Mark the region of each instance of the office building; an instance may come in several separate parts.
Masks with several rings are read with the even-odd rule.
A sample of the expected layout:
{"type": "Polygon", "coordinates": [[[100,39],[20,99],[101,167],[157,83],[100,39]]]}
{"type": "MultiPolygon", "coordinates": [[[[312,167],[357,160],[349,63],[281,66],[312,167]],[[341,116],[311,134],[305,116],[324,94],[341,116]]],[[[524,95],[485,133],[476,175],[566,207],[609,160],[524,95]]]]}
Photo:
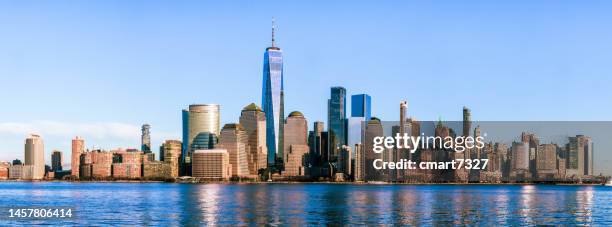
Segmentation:
{"type": "Polygon", "coordinates": [[[244,129],[248,138],[247,141],[247,152],[249,171],[250,174],[257,175],[259,170],[267,168],[267,158],[268,152],[266,144],[266,119],[265,114],[256,104],[252,103],[243,108],[239,121],[240,124],[244,129]]]}
{"type": "Polygon", "coordinates": [[[268,153],[268,165],[272,166],[275,165],[277,157],[282,158],[283,140],[284,97],[283,78],[283,56],[282,51],[275,43],[275,28],[273,22],[272,29],[272,43],[270,47],[266,48],[264,55],[263,77],[262,90],[262,107],[265,114],[266,122],[266,142],[268,153]]]}
{"type": "Polygon", "coordinates": [[[32,172],[31,179],[43,179],[45,175],[44,147],[42,138],[38,135],[32,134],[26,139],[25,144],[25,166],[29,165],[33,168],[32,172]]]}
{"type": "Polygon", "coordinates": [[[198,150],[194,151],[193,156],[192,171],[193,177],[200,178],[223,180],[228,180],[231,176],[232,168],[229,162],[229,156],[228,152],[224,149],[210,149],[208,150],[198,150]]]}
{"type": "Polygon", "coordinates": [[[150,129],[150,125],[148,124],[143,124],[141,130],[141,150],[145,153],[151,153],[151,146],[150,129]]]}
{"type": "Polygon", "coordinates": [[[161,147],[162,147],[163,158],[163,162],[168,164],[170,169],[169,172],[170,174],[167,176],[173,177],[177,177],[179,176],[180,164],[181,157],[182,145],[181,141],[175,140],[166,140],[161,147]]]}
{"type": "Polygon", "coordinates": [[[204,149],[212,149],[217,142],[217,140],[220,130],[220,106],[217,104],[192,104],[187,110],[183,110],[183,162],[188,165],[190,162],[191,153],[195,150],[204,149]]]}
{"type": "Polygon", "coordinates": [[[58,171],[62,171],[63,157],[63,153],[60,151],[54,150],[56,151],[53,151],[51,156],[52,166],[52,171],[54,172],[58,171]]]}
{"type": "Polygon", "coordinates": [[[352,95],[351,98],[351,117],[362,117],[366,119],[370,119],[371,117],[371,98],[369,95],[365,94],[358,94],[356,95],[352,95]]]}
{"type": "Polygon", "coordinates": [[[372,164],[375,159],[382,159],[383,153],[388,151],[383,151],[380,153],[373,152],[374,150],[374,146],[373,142],[375,137],[379,137],[384,135],[383,127],[381,122],[378,118],[372,117],[372,119],[367,123],[364,135],[364,142],[365,164],[366,162],[364,171],[365,173],[364,180],[369,181],[378,181],[382,180],[382,171],[376,170],[372,164]]]}
{"type": "Polygon", "coordinates": [[[305,156],[309,153],[309,148],[307,144],[307,136],[308,132],[307,121],[301,112],[295,111],[289,114],[284,125],[284,152],[285,156],[283,157],[284,163],[284,170],[282,174],[286,176],[305,176],[305,156]]]}
{"type": "Polygon", "coordinates": [[[226,124],[221,131],[221,134],[219,140],[218,148],[224,149],[228,152],[229,156],[230,164],[232,168],[231,176],[244,177],[249,175],[249,169],[247,157],[247,150],[248,138],[246,132],[240,124],[226,124]]]}
{"type": "Polygon", "coordinates": [[[72,140],[71,153],[71,175],[72,175],[78,178],[80,176],[79,172],[80,166],[80,158],[81,154],[85,151],[85,147],[84,140],[81,138],[77,136],[72,140]]]}
{"type": "Polygon", "coordinates": [[[337,161],[338,152],[342,146],[347,144],[346,131],[346,89],[342,87],[332,87],[330,91],[330,98],[328,101],[328,137],[329,135],[328,144],[329,148],[328,149],[330,155],[328,161],[333,162],[337,161]]]}

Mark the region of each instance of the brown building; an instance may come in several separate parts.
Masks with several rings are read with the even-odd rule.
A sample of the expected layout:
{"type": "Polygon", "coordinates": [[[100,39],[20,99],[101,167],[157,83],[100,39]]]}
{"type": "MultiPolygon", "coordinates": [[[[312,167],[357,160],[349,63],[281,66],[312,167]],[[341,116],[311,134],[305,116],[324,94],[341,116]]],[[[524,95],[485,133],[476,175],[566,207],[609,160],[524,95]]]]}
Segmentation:
{"type": "Polygon", "coordinates": [[[365,161],[365,174],[364,179],[367,181],[378,181],[383,180],[382,177],[383,176],[382,171],[376,170],[372,164],[374,160],[383,158],[383,153],[387,152],[386,149],[381,153],[374,152],[374,138],[376,137],[383,136],[383,129],[381,121],[377,118],[373,117],[369,122],[368,120],[365,131],[364,145],[365,161]]]}
{"type": "Polygon", "coordinates": [[[72,140],[71,164],[71,171],[73,176],[78,177],[80,176],[79,172],[80,166],[81,155],[85,150],[84,140],[81,138],[77,136],[76,138],[72,140]]]}
{"type": "Polygon", "coordinates": [[[143,177],[146,178],[167,178],[172,177],[171,175],[172,168],[170,164],[164,161],[164,162],[159,161],[155,161],[153,162],[149,162],[145,164],[143,164],[143,177]]]}
{"type": "Polygon", "coordinates": [[[0,180],[5,180],[9,178],[9,169],[11,165],[10,163],[6,162],[0,162],[0,180]]]}
{"type": "Polygon", "coordinates": [[[182,148],[182,144],[181,141],[175,140],[166,140],[162,146],[163,161],[169,165],[170,171],[168,176],[171,177],[178,177],[179,175],[180,164],[182,148]]]}
{"type": "Polygon", "coordinates": [[[246,132],[240,124],[226,124],[221,131],[219,141],[218,148],[226,149],[229,154],[230,164],[232,167],[232,176],[244,177],[249,175],[249,169],[247,157],[247,144],[248,138],[246,132]]]}
{"type": "Polygon", "coordinates": [[[115,178],[124,179],[128,178],[131,179],[140,178],[142,169],[141,168],[142,165],[139,163],[113,163],[112,166],[112,176],[115,178]]]}
{"type": "Polygon", "coordinates": [[[247,147],[247,152],[249,172],[252,176],[258,174],[258,170],[267,168],[267,157],[266,134],[266,121],[265,114],[256,104],[252,103],[242,109],[240,120],[240,124],[244,129],[248,138],[247,147]]]}
{"type": "Polygon", "coordinates": [[[219,180],[221,179],[226,180],[230,178],[232,172],[231,170],[232,166],[230,165],[229,156],[228,152],[224,149],[211,149],[209,150],[198,150],[194,151],[193,155],[192,164],[192,176],[198,178],[215,179],[219,180]]]}
{"type": "Polygon", "coordinates": [[[295,111],[290,113],[285,122],[284,127],[284,139],[283,137],[284,148],[283,152],[284,156],[283,158],[285,171],[283,171],[283,175],[288,176],[305,176],[305,160],[304,156],[309,152],[308,141],[308,132],[307,121],[302,113],[297,111],[295,111]]]}

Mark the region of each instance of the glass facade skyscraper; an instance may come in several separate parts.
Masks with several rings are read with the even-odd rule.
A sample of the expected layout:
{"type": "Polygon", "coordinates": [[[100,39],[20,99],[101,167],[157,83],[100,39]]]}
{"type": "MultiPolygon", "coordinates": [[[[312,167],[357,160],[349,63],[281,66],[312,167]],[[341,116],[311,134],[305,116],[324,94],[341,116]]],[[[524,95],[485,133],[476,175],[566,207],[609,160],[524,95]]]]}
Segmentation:
{"type": "Polygon", "coordinates": [[[274,165],[276,162],[276,157],[282,158],[283,142],[283,129],[284,107],[283,74],[283,63],[282,50],[275,46],[274,31],[274,24],[272,30],[272,43],[271,47],[266,48],[264,55],[262,94],[262,106],[266,119],[266,144],[268,151],[268,165],[274,165]]]}
{"type": "Polygon", "coordinates": [[[365,94],[359,94],[355,95],[351,95],[351,117],[364,117],[368,121],[371,117],[371,98],[369,95],[365,94]]]}
{"type": "Polygon", "coordinates": [[[337,160],[338,153],[341,147],[347,143],[346,130],[347,130],[346,123],[347,125],[346,112],[346,89],[342,87],[331,87],[331,96],[328,102],[328,137],[329,147],[328,151],[330,155],[329,156],[329,160],[333,162],[333,161],[337,160]]]}

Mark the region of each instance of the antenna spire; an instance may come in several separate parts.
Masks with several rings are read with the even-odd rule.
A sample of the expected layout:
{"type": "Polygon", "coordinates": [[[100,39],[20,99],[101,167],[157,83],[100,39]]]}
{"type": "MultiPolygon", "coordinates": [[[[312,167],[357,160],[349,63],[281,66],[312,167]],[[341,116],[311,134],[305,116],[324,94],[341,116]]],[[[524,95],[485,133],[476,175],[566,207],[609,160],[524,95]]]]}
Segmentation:
{"type": "Polygon", "coordinates": [[[272,47],[275,47],[275,19],[273,16],[272,21],[272,40],[271,38],[272,43],[272,47]]]}

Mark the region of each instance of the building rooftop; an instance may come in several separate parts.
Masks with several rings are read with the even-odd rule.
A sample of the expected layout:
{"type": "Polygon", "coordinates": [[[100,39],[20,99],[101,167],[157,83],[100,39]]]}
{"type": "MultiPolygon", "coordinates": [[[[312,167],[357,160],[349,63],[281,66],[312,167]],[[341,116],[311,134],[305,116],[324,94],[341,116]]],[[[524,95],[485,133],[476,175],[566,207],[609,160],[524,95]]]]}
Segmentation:
{"type": "Polygon", "coordinates": [[[289,116],[290,117],[304,117],[304,116],[301,112],[297,111],[294,111],[290,113],[289,116]]]}
{"type": "Polygon", "coordinates": [[[260,112],[262,111],[261,108],[254,103],[252,103],[244,107],[242,111],[256,111],[260,112]]]}

